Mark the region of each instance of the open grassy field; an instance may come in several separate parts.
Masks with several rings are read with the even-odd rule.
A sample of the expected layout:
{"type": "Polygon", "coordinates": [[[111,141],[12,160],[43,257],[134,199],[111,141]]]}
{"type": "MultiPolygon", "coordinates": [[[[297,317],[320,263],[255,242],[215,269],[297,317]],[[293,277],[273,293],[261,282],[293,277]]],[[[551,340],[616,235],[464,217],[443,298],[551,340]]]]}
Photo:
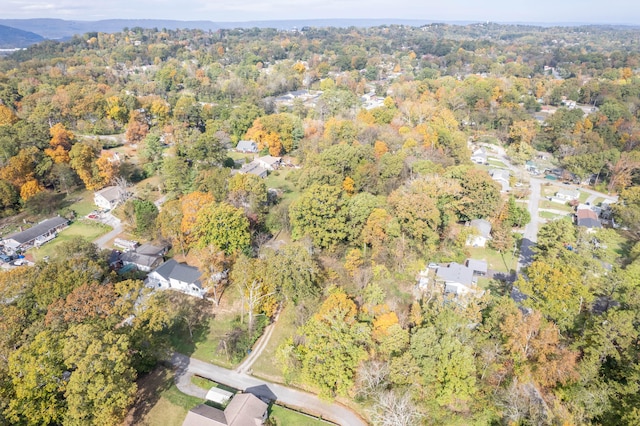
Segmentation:
{"type": "Polygon", "coordinates": [[[104,234],[110,231],[111,228],[103,224],[85,219],[79,219],[74,222],[67,228],[61,231],[55,239],[46,243],[39,248],[32,248],[29,252],[33,254],[36,260],[40,260],[44,257],[54,255],[58,247],[65,242],[77,237],[80,237],[88,241],[92,241],[104,234]]]}

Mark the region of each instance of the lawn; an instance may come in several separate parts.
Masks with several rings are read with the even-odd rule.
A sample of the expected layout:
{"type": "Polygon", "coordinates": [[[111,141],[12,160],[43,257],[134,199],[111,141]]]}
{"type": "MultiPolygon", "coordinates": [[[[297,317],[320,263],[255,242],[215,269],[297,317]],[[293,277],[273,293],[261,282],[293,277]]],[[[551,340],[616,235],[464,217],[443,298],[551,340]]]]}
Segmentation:
{"type": "MultiPolygon", "coordinates": [[[[502,255],[496,251],[490,248],[473,247],[468,249],[470,254],[470,258],[478,260],[485,260],[488,264],[489,269],[501,272],[508,273],[510,269],[515,269],[517,262],[517,257],[512,256],[513,251],[504,254],[504,260],[502,255]]],[[[514,238],[518,236],[514,234],[514,238]]]]}
{"type": "Polygon", "coordinates": [[[67,228],[61,231],[55,239],[46,243],[39,248],[33,248],[28,251],[33,254],[36,260],[40,260],[44,257],[54,255],[58,247],[65,242],[77,237],[81,237],[86,240],[91,241],[110,231],[111,228],[103,224],[85,219],[79,219],[74,222],[67,228]]]}
{"type": "Polygon", "coordinates": [[[552,220],[558,219],[569,216],[568,214],[562,215],[557,214],[555,213],[544,211],[539,211],[539,216],[542,218],[552,220]]]}
{"type": "Polygon", "coordinates": [[[87,215],[93,211],[97,208],[94,203],[93,198],[94,194],[92,191],[84,190],[69,195],[66,201],[71,203],[68,208],[76,212],[77,217],[82,217],[87,215]]]}
{"type": "Polygon", "coordinates": [[[269,418],[275,425],[290,426],[324,426],[331,423],[326,422],[316,418],[274,404],[271,407],[269,411],[269,418]]]}
{"type": "Polygon", "coordinates": [[[272,172],[270,172],[268,176],[265,180],[265,184],[267,188],[277,188],[283,190],[283,199],[293,199],[297,198],[298,194],[294,184],[287,180],[287,176],[294,170],[292,169],[283,169],[272,172]]]}
{"type": "Polygon", "coordinates": [[[591,194],[586,192],[581,191],[580,193],[579,200],[580,203],[585,203],[587,199],[588,199],[591,194]]]}
{"type": "Polygon", "coordinates": [[[497,159],[493,158],[488,158],[487,161],[487,163],[491,166],[503,168],[507,168],[506,167],[505,163],[497,159]]]}
{"type": "Polygon", "coordinates": [[[234,393],[238,393],[238,390],[225,385],[221,384],[209,379],[195,375],[191,376],[191,382],[195,385],[207,391],[214,387],[234,393]]]}
{"type": "Polygon", "coordinates": [[[176,388],[173,379],[173,374],[171,370],[160,367],[141,377],[138,381],[138,390],[135,404],[123,425],[144,425],[153,426],[157,425],[170,426],[181,426],[189,410],[205,401],[182,393],[176,388]]]}
{"type": "Polygon", "coordinates": [[[539,203],[539,208],[544,209],[550,209],[555,210],[564,211],[569,213],[573,211],[573,207],[572,207],[565,203],[558,203],[547,200],[541,200],[539,203]]]}
{"type": "Polygon", "coordinates": [[[291,306],[287,305],[280,314],[279,318],[268,343],[261,355],[255,362],[252,367],[254,374],[261,376],[267,379],[283,382],[284,378],[281,372],[281,368],[277,365],[276,356],[276,352],[278,347],[289,338],[293,336],[297,328],[295,324],[295,309],[291,306]]]}

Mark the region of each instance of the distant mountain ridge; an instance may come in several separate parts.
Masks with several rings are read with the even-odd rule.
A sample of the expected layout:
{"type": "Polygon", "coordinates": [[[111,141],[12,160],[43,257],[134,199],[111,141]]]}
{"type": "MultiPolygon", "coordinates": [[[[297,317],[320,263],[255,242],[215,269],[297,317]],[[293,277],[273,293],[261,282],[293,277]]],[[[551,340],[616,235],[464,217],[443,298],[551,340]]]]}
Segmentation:
{"type": "Polygon", "coordinates": [[[45,40],[42,36],[35,33],[13,27],[2,25],[0,25],[0,49],[7,49],[28,47],[30,45],[45,40]]]}
{"type": "MultiPolygon", "coordinates": [[[[47,39],[62,39],[71,37],[76,34],[82,34],[93,31],[110,33],[122,31],[123,28],[132,28],[136,27],[165,29],[194,29],[211,30],[241,28],[269,28],[286,29],[301,28],[305,26],[324,27],[366,27],[390,24],[419,26],[434,22],[433,20],[393,19],[314,19],[231,22],[197,21],[163,20],[149,19],[116,19],[93,21],[64,20],[60,19],[39,18],[37,19],[0,19],[0,24],[35,33],[47,39]]],[[[468,22],[455,22],[461,24],[472,23],[468,22]]]]}

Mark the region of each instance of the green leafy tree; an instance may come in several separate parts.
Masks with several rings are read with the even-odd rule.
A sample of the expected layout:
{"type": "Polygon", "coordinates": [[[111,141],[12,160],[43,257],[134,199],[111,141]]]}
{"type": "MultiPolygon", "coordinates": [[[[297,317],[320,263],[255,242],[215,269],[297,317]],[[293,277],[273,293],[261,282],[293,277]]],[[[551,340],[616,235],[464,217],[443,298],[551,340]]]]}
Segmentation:
{"type": "Polygon", "coordinates": [[[65,390],[65,394],[68,410],[65,415],[65,424],[74,425],[96,424],[101,425],[117,424],[123,420],[134,398],[137,387],[135,383],[136,374],[131,365],[130,344],[126,335],[104,330],[89,324],[80,324],[70,328],[67,333],[63,351],[66,366],[71,374],[65,390]]]}
{"type": "Polygon", "coordinates": [[[320,395],[327,397],[333,397],[337,395],[346,395],[353,386],[355,372],[359,363],[367,358],[367,352],[366,348],[370,343],[370,329],[368,325],[357,321],[357,305],[343,292],[337,289],[332,292],[319,309],[304,326],[297,331],[304,338],[303,343],[295,349],[301,360],[303,378],[310,383],[320,388],[320,395]]]}
{"type": "Polygon", "coordinates": [[[228,255],[248,250],[251,242],[251,236],[249,228],[249,222],[242,210],[223,202],[224,203],[211,203],[203,207],[198,211],[192,232],[196,246],[201,247],[212,245],[223,251],[228,255]]]}
{"type": "Polygon", "coordinates": [[[292,227],[292,238],[296,240],[308,235],[317,247],[326,248],[333,246],[345,240],[348,234],[346,221],[347,213],[341,190],[337,187],[314,185],[302,193],[300,197],[292,202],[289,209],[289,214],[292,227]]]}
{"type": "Polygon", "coordinates": [[[590,291],[590,283],[581,270],[575,266],[559,261],[554,262],[550,259],[534,261],[526,270],[527,278],[519,277],[515,284],[522,292],[530,297],[526,300],[525,304],[540,311],[546,316],[555,322],[561,330],[571,329],[578,318],[593,300],[593,295],[590,291]]]}
{"type": "Polygon", "coordinates": [[[155,233],[156,219],[159,213],[158,209],[153,202],[146,200],[133,200],[134,213],[135,219],[135,233],[139,235],[151,235],[155,233]]]}
{"type": "Polygon", "coordinates": [[[32,425],[53,425],[62,423],[63,418],[67,408],[67,402],[64,397],[67,384],[64,379],[64,370],[62,347],[62,339],[50,330],[45,330],[37,334],[32,342],[21,347],[9,357],[9,372],[11,377],[13,394],[6,412],[7,417],[17,424],[22,423],[32,425]]]}

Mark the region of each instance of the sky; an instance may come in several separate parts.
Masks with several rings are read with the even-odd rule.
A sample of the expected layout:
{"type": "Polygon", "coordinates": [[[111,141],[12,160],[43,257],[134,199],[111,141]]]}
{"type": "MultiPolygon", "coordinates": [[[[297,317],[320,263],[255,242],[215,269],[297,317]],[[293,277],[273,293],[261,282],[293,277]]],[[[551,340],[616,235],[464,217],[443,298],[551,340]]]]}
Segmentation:
{"type": "Polygon", "coordinates": [[[271,20],[356,18],[378,19],[391,18],[436,21],[474,21],[546,23],[600,23],[640,25],[640,1],[636,0],[435,0],[0,0],[0,18],[11,19],[44,18],[56,18],[72,20],[137,19],[205,20],[217,22],[232,22],[271,20]]]}

